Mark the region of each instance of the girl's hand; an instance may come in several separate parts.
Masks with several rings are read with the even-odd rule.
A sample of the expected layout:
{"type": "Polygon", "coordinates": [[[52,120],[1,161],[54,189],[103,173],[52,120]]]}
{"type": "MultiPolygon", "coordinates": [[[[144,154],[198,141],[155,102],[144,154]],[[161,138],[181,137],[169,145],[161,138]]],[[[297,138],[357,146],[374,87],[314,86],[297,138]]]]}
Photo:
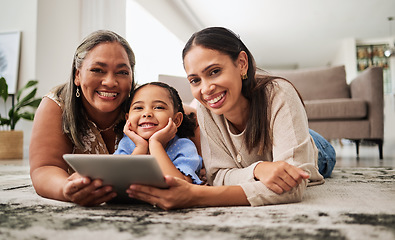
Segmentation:
{"type": "Polygon", "coordinates": [[[123,130],[125,134],[126,135],[135,143],[136,147],[133,153],[138,154],[147,154],[148,152],[148,141],[143,138],[130,129],[131,124],[129,120],[128,119],[124,127],[124,130],[123,130]]]}
{"type": "Polygon", "coordinates": [[[92,206],[99,205],[112,199],[117,195],[113,190],[111,186],[103,186],[102,181],[97,179],[93,181],[86,177],[83,177],[77,173],[75,173],[68,177],[65,184],[63,188],[63,194],[66,199],[79,205],[84,206],[92,206]]]}
{"type": "Polygon", "coordinates": [[[166,149],[167,144],[170,140],[174,138],[177,132],[177,127],[176,125],[170,117],[167,126],[153,134],[150,138],[149,141],[156,141],[161,143],[164,149],[165,147],[166,149]]]}
{"type": "Polygon", "coordinates": [[[262,182],[267,187],[274,192],[278,194],[289,191],[293,188],[297,186],[301,183],[303,179],[308,179],[309,175],[303,170],[299,168],[289,164],[283,161],[279,161],[277,162],[261,162],[257,164],[254,170],[254,174],[255,178],[262,182]]]}
{"type": "Polygon", "coordinates": [[[168,189],[161,189],[153,187],[142,185],[131,185],[129,189],[126,192],[128,193],[129,197],[141,200],[147,202],[151,204],[155,207],[157,206],[165,210],[192,207],[194,198],[192,192],[193,194],[193,189],[196,185],[191,184],[184,180],[179,178],[167,175],[165,176],[165,180],[169,187],[168,189]]]}

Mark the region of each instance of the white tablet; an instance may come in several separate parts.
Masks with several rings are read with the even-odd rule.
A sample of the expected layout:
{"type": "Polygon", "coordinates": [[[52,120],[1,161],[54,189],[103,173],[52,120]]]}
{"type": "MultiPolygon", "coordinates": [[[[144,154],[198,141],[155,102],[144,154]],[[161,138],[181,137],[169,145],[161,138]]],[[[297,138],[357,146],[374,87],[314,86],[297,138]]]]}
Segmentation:
{"type": "Polygon", "coordinates": [[[81,175],[94,179],[101,179],[104,185],[111,185],[117,193],[117,199],[122,202],[126,200],[130,199],[126,193],[126,189],[128,189],[131,184],[137,184],[148,185],[160,188],[168,188],[161,170],[154,156],[150,155],[122,155],[100,154],[66,154],[62,156],[68,164],[77,172],[81,175]]]}

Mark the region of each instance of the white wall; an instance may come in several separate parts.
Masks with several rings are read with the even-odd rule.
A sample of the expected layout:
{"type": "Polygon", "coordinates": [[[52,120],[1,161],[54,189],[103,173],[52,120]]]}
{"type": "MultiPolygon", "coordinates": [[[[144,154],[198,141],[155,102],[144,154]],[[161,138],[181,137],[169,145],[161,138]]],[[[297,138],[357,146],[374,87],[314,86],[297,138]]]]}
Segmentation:
{"type": "Polygon", "coordinates": [[[67,81],[70,73],[73,54],[81,39],[80,32],[80,0],[74,0],[63,1],[57,0],[38,0],[37,17],[37,43],[35,47],[37,52],[35,61],[36,71],[35,77],[39,82],[39,87],[38,91],[40,95],[46,94],[50,89],[59,84],[67,81]]]}
{"type": "Polygon", "coordinates": [[[78,24],[81,29],[81,36],[85,37],[93,31],[95,30],[104,29],[111,30],[115,32],[124,37],[125,37],[126,15],[126,0],[79,0],[81,5],[81,18],[78,24]]]}
{"type": "Polygon", "coordinates": [[[354,38],[347,38],[349,39],[344,39],[339,45],[338,50],[335,55],[334,59],[331,61],[331,65],[334,66],[341,65],[345,65],[346,74],[347,82],[350,83],[357,75],[357,71],[356,50],[356,42],[354,38]]]}
{"type": "Polygon", "coordinates": [[[37,0],[0,0],[0,9],[2,9],[0,16],[0,32],[15,31],[22,31],[21,40],[21,53],[19,75],[19,85],[22,85],[30,79],[35,77],[35,65],[30,63],[35,62],[36,50],[35,48],[36,42],[37,8],[37,0]]]}
{"type": "Polygon", "coordinates": [[[393,94],[386,94],[384,97],[384,141],[385,147],[393,148],[395,145],[395,128],[394,124],[395,120],[395,95],[393,94]]]}

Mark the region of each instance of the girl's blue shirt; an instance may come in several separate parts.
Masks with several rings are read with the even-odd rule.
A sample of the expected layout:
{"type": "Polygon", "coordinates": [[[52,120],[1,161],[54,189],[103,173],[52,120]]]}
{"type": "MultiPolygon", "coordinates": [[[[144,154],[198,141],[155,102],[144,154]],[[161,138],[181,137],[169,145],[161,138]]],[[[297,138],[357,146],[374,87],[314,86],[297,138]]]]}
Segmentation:
{"type": "MultiPolygon", "coordinates": [[[[177,169],[181,172],[186,176],[190,176],[194,184],[202,184],[202,182],[198,176],[200,171],[202,167],[202,158],[198,153],[195,145],[190,139],[186,138],[180,138],[176,135],[173,139],[169,141],[165,150],[171,160],[177,169]]],[[[120,142],[117,149],[113,154],[123,154],[127,155],[131,154],[134,150],[136,146],[130,138],[124,134],[124,135],[120,142]]]]}

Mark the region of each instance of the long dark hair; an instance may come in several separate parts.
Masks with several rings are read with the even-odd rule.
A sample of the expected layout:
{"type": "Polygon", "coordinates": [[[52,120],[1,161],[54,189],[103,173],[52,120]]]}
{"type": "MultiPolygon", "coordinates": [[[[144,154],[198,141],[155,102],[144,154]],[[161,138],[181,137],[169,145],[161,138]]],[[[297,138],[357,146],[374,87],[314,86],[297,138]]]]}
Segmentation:
{"type": "Polygon", "coordinates": [[[259,146],[258,153],[262,154],[265,149],[271,149],[273,142],[272,132],[270,128],[270,94],[273,88],[273,80],[278,78],[278,77],[266,75],[256,75],[256,66],[254,58],[248,49],[238,36],[230,30],[222,27],[209,27],[193,34],[184,47],[182,54],[183,59],[193,46],[200,46],[209,49],[215,50],[227,55],[235,62],[242,50],[248,55],[248,62],[247,79],[242,80],[242,95],[250,102],[249,111],[249,117],[247,121],[244,140],[246,147],[249,151],[258,146],[259,146]]]}
{"type": "Polygon", "coordinates": [[[193,112],[187,115],[184,110],[182,101],[179,95],[177,90],[171,86],[165,83],[161,82],[151,82],[142,85],[135,89],[135,90],[130,99],[131,102],[133,98],[136,93],[142,88],[146,86],[151,85],[157,86],[165,89],[169,92],[169,96],[173,105],[173,106],[175,113],[180,112],[183,114],[183,119],[180,126],[178,127],[177,132],[177,136],[181,138],[194,137],[195,135],[195,130],[197,126],[196,116],[193,112]]]}

